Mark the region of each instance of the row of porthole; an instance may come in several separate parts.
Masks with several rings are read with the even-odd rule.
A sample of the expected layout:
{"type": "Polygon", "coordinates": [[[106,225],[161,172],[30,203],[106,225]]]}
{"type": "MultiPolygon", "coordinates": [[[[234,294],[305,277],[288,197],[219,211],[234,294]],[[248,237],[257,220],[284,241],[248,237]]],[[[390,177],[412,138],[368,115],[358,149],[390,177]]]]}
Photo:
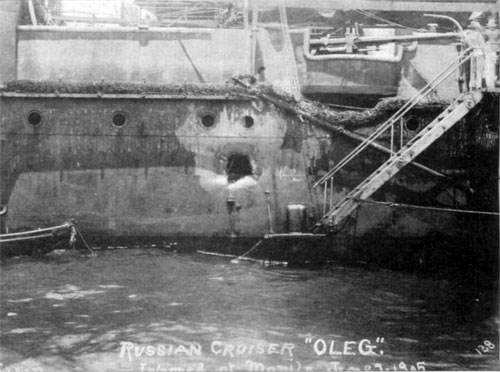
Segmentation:
{"type": "MultiPolygon", "coordinates": [[[[203,127],[207,129],[213,128],[217,123],[216,115],[210,112],[204,112],[200,117],[200,122],[203,127]]],[[[254,120],[252,116],[247,115],[243,117],[243,126],[248,129],[252,128],[254,125],[254,120]]]]}
{"type": "MultiPolygon", "coordinates": [[[[412,116],[411,116],[404,120],[404,127],[406,131],[411,132],[416,132],[420,130],[422,126],[421,122],[416,118],[412,116]]],[[[494,123],[490,123],[486,125],[486,128],[489,132],[493,133],[497,133],[499,130],[498,124],[494,123]]]]}
{"type": "MultiPolygon", "coordinates": [[[[216,115],[207,111],[200,116],[200,122],[202,126],[208,129],[213,128],[216,124],[216,115]]],[[[122,112],[115,112],[112,116],[112,124],[116,127],[124,127],[127,123],[128,119],[126,114],[122,112]]],[[[34,126],[38,126],[42,124],[43,120],[42,114],[38,111],[32,111],[28,113],[27,121],[30,125],[34,126]]],[[[411,117],[405,120],[405,129],[412,132],[417,131],[420,127],[420,122],[415,117],[411,117]]],[[[248,129],[254,126],[254,118],[248,115],[243,117],[243,126],[248,129]]]]}
{"type": "MultiPolygon", "coordinates": [[[[204,128],[209,129],[213,127],[217,124],[216,115],[210,112],[206,112],[200,115],[200,123],[204,128]]],[[[125,126],[128,121],[127,115],[123,112],[118,111],[112,114],[112,122],[113,126],[120,128],[125,126]]],[[[43,122],[43,118],[42,114],[38,111],[32,111],[28,113],[27,120],[29,124],[35,127],[40,126],[43,122]]],[[[243,126],[248,129],[253,127],[254,123],[254,118],[248,115],[243,117],[243,126]]]]}
{"type": "MultiPolygon", "coordinates": [[[[34,110],[29,112],[27,118],[28,123],[33,126],[36,127],[40,126],[43,122],[43,118],[42,114],[38,111],[34,110]]],[[[115,112],[112,116],[112,124],[116,127],[122,127],[126,125],[128,120],[126,114],[122,112],[115,112]]]]}
{"type": "MultiPolygon", "coordinates": [[[[216,115],[210,112],[206,112],[200,115],[200,123],[204,128],[209,129],[213,127],[217,124],[216,115]]],[[[112,122],[113,126],[120,128],[125,126],[127,124],[128,118],[124,112],[118,111],[113,113],[112,118],[112,122]]],[[[28,113],[27,120],[30,125],[37,127],[43,123],[43,115],[38,111],[35,110],[28,113]]],[[[404,123],[405,129],[410,132],[417,132],[421,127],[421,123],[416,117],[408,117],[404,123]]],[[[248,129],[252,128],[254,124],[254,118],[248,115],[243,117],[243,126],[248,129]]],[[[498,127],[490,125],[486,127],[492,132],[498,132],[498,127]]]]}
{"type": "MultiPolygon", "coordinates": [[[[406,131],[411,132],[415,132],[419,131],[422,127],[422,123],[416,118],[412,116],[410,116],[404,120],[404,127],[406,131]]],[[[490,123],[486,125],[486,129],[490,132],[492,133],[496,133],[500,130],[499,129],[498,125],[494,123],[490,123]]]]}

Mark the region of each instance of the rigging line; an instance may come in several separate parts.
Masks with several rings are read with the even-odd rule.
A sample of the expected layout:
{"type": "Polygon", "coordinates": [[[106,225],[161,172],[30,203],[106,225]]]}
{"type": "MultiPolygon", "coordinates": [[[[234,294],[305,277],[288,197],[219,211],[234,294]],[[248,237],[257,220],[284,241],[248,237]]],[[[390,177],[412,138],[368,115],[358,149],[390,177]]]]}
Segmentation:
{"type": "Polygon", "coordinates": [[[242,259],[244,258],[258,247],[263,241],[262,239],[258,241],[253,247],[243,254],[237,257],[233,260],[229,261],[232,263],[237,263],[242,259]]]}
{"type": "Polygon", "coordinates": [[[201,84],[202,83],[206,83],[206,81],[202,75],[193,61],[191,57],[181,39],[178,39],[178,41],[185,55],[190,63],[198,78],[201,84]]]}
{"type": "Polygon", "coordinates": [[[337,108],[345,110],[356,111],[362,111],[367,110],[372,108],[369,107],[361,107],[351,106],[336,104],[328,103],[324,103],[325,105],[333,108],[337,108]]]}
{"type": "Polygon", "coordinates": [[[80,237],[85,246],[91,253],[91,257],[96,257],[97,255],[93,249],[89,246],[78,228],[74,223],[73,225],[72,225],[76,232],[80,237]]]}
{"type": "Polygon", "coordinates": [[[482,215],[486,215],[499,216],[500,214],[497,212],[475,211],[473,210],[461,210],[450,208],[429,207],[423,206],[413,205],[401,203],[385,202],[376,201],[357,198],[351,198],[357,201],[371,204],[386,205],[392,207],[418,209],[437,211],[459,213],[475,214],[482,215]]]}

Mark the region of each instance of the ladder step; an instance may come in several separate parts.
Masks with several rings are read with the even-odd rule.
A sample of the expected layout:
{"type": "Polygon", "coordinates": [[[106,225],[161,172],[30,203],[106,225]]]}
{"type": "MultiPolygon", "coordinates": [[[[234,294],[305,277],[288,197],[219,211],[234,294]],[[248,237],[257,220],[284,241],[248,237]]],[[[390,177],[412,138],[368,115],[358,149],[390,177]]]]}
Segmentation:
{"type": "Polygon", "coordinates": [[[457,105],[456,102],[462,102],[466,96],[465,94],[460,97],[461,101],[455,101],[425,128],[426,132],[421,131],[396,153],[394,154],[383,164],[355,188],[345,197],[327,214],[328,220],[331,224],[338,224],[352,213],[362,200],[356,200],[362,195],[364,199],[368,198],[381,187],[395,174],[401,170],[404,166],[412,161],[421,153],[437,140],[440,136],[463,118],[475,105],[457,105]]]}

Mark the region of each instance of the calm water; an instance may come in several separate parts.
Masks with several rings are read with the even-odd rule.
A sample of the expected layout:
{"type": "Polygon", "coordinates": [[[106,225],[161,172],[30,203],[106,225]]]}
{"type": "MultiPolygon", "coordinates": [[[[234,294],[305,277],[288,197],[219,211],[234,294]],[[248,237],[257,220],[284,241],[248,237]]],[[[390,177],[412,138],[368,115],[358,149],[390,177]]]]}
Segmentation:
{"type": "Polygon", "coordinates": [[[193,254],[181,255],[150,249],[99,252],[97,258],[70,256],[8,259],[1,264],[1,355],[2,371],[253,371],[420,370],[498,370],[498,307],[496,290],[474,289],[455,282],[427,279],[404,273],[337,266],[322,270],[267,268],[254,264],[234,264],[227,259],[193,254]]]}

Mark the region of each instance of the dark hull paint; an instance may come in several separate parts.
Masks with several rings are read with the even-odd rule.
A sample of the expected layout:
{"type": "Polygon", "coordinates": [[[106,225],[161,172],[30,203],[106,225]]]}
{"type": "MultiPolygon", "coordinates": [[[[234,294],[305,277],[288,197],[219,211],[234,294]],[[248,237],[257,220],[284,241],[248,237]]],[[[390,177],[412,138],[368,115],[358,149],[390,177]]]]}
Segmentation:
{"type": "Polygon", "coordinates": [[[344,265],[366,267],[372,270],[387,268],[442,278],[463,280],[480,286],[491,285],[490,279],[498,277],[498,251],[495,247],[494,238],[498,238],[498,218],[490,218],[480,223],[468,221],[477,226],[489,226],[482,236],[473,231],[464,231],[456,236],[436,233],[421,237],[388,237],[382,232],[373,231],[370,235],[358,236],[351,234],[330,235],[323,238],[299,238],[295,237],[268,239],[261,237],[208,237],[182,236],[168,237],[89,235],[85,237],[92,248],[98,252],[102,250],[141,249],[157,249],[176,254],[198,254],[218,260],[223,260],[238,264],[254,264],[266,267],[324,267],[333,264],[337,267],[344,265]]]}
{"type": "MultiPolygon", "coordinates": [[[[323,208],[323,190],[310,188],[313,181],[352,149],[353,143],[341,137],[308,126],[270,105],[259,106],[246,99],[148,99],[114,98],[37,97],[27,94],[22,97],[4,95],[0,101],[2,113],[1,202],[9,207],[9,213],[2,218],[2,225],[14,229],[52,225],[76,217],[84,234],[106,234],[112,236],[221,236],[260,237],[269,232],[268,209],[265,192],[270,194],[271,224],[275,232],[287,232],[287,205],[297,203],[305,205],[307,218],[303,225],[306,230],[321,216],[323,208]],[[247,160],[252,172],[234,182],[229,182],[228,161],[236,154],[247,160]],[[127,118],[126,125],[119,129],[112,124],[113,113],[124,113],[127,118]],[[40,126],[31,126],[26,119],[35,109],[43,117],[40,126]],[[208,111],[215,117],[215,126],[206,129],[200,120],[208,111]],[[245,117],[252,117],[255,123],[250,129],[245,127],[245,117]]],[[[404,172],[375,196],[379,200],[391,200],[413,204],[453,206],[483,210],[493,207],[495,198],[488,192],[496,186],[495,177],[489,177],[497,161],[497,136],[483,141],[477,132],[453,131],[441,143],[440,158],[433,156],[432,148],[422,155],[432,167],[440,169],[451,164],[461,167],[463,175],[458,184],[467,184],[471,169],[488,169],[477,183],[472,199],[463,190],[451,188],[419,173],[404,172]],[[470,161],[470,151],[490,157],[492,162],[470,161]],[[475,145],[478,141],[490,144],[485,148],[475,145]],[[461,154],[456,146],[462,142],[461,154]]],[[[355,235],[361,236],[375,230],[394,237],[425,236],[434,230],[454,235],[462,229],[455,214],[429,211],[393,210],[390,206],[363,205],[357,214],[355,235]]],[[[379,165],[384,157],[369,151],[366,156],[356,160],[337,178],[332,194],[337,201],[379,165]]]]}
{"type": "MultiPolygon", "coordinates": [[[[281,226],[284,219],[283,209],[287,204],[300,201],[312,207],[306,172],[307,154],[301,151],[305,146],[303,127],[269,107],[258,113],[249,101],[159,100],[27,98],[22,99],[3,97],[1,101],[2,115],[2,204],[9,206],[8,221],[11,228],[28,223],[34,226],[60,219],[75,218],[81,223],[82,230],[115,234],[140,235],[163,235],[192,234],[202,236],[229,234],[229,224],[227,199],[231,192],[238,205],[235,234],[261,236],[268,225],[264,192],[269,189],[274,207],[276,223],[281,226]],[[227,163],[232,154],[239,154],[251,163],[252,173],[228,185],[227,163]],[[45,118],[40,126],[32,127],[26,121],[27,115],[35,109],[45,118]],[[123,128],[113,127],[112,118],[114,112],[126,113],[128,120],[123,128]],[[199,120],[207,111],[215,116],[216,125],[210,129],[204,128],[199,120]],[[251,130],[244,127],[244,116],[253,116],[255,123],[251,130]]],[[[311,140],[310,147],[319,150],[318,140],[311,140]]]]}

